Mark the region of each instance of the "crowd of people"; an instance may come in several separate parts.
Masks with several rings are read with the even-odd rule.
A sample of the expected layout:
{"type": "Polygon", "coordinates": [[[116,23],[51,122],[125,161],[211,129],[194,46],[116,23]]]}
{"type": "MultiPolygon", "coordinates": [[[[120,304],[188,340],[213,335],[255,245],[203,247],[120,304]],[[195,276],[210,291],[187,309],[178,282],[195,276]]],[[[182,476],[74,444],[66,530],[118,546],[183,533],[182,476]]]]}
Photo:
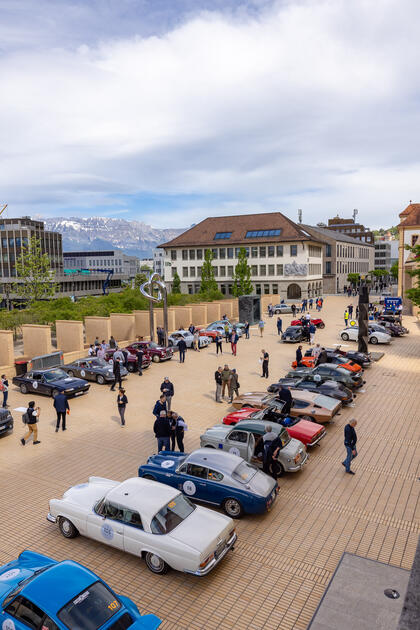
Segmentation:
{"type": "Polygon", "coordinates": [[[171,409],[171,404],[174,393],[174,386],[171,382],[168,377],[165,377],[163,382],[160,387],[161,395],[155,404],[152,412],[155,419],[153,429],[157,442],[157,446],[158,452],[171,450],[175,452],[175,442],[180,452],[184,452],[184,435],[188,428],[186,423],[182,417],[175,411],[171,409]]]}

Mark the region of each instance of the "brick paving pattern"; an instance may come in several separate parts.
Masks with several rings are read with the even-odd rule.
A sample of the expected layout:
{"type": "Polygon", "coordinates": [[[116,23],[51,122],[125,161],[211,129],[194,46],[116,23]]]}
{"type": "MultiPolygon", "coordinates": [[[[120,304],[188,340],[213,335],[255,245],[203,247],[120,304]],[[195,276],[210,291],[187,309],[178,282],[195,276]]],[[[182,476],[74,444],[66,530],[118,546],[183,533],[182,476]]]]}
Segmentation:
{"type": "MultiPolygon", "coordinates": [[[[420,530],[419,471],[420,400],[420,330],[413,317],[404,318],[411,334],[378,349],[385,351],[385,357],[366,372],[365,392],[357,396],[355,407],[344,409],[327,428],[328,435],[311,453],[305,470],[279,479],[280,493],[272,511],[264,516],[246,517],[236,523],[239,539],[235,549],[209,576],[201,579],[171,571],[165,576],[154,576],[140,559],[86,538],[64,539],[56,526],[46,522],[49,498],[60,497],[70,485],[86,481],[91,474],[121,480],[137,474],[137,467],[156,451],[151,410],[166,374],[176,386],[171,407],[182,415],[189,426],[185,441],[187,452],[199,446],[199,434],[216,423],[233,407],[214,403],[214,372],[218,365],[225,362],[238,369],[242,392],[260,390],[284,375],[294,357],[296,346],[279,343],[274,318],[267,319],[263,340],[255,329],[249,341],[239,340],[237,357],[232,357],[227,343],[222,357],[216,357],[214,345],[198,354],[188,350],[185,364],[179,365],[177,358],[162,365],[154,365],[140,377],[130,374],[125,384],[129,401],[126,414],[127,428],[121,429],[116,407],[116,393],[93,383],[87,396],[72,401],[67,432],[54,433],[55,419],[50,398],[34,397],[43,410],[39,425],[40,446],[20,446],[19,439],[24,432],[19,413],[14,412],[15,432],[0,439],[1,508],[0,513],[0,563],[6,563],[27,547],[58,559],[71,558],[87,565],[120,592],[132,598],[143,612],[153,612],[163,619],[163,630],[234,628],[238,629],[306,629],[308,624],[344,551],[410,570],[420,530]],[[358,418],[358,456],[353,465],[356,476],[346,476],[340,462],[344,459],[343,427],[352,416],[358,418]],[[270,353],[270,379],[260,379],[259,353],[263,347],[270,353]]],[[[327,328],[316,333],[316,341],[329,345],[337,342],[347,297],[329,297],[321,314],[327,328]]],[[[12,386],[9,396],[10,407],[25,406],[32,396],[23,396],[12,386]]],[[[292,318],[284,315],[283,328],[292,318]]]]}

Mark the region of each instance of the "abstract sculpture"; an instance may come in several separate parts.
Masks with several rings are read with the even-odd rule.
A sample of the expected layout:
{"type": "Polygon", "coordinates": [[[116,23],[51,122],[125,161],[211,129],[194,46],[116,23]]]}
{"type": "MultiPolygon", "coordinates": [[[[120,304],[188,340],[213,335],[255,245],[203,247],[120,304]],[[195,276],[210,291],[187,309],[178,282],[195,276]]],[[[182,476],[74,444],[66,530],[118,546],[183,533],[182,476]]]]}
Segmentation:
{"type": "Polygon", "coordinates": [[[140,291],[144,297],[146,297],[149,301],[149,314],[150,336],[151,341],[154,341],[154,311],[153,304],[163,301],[163,314],[164,344],[166,347],[168,340],[168,320],[167,297],[167,289],[165,284],[158,273],[152,271],[149,275],[148,280],[140,286],[140,291]],[[153,296],[154,289],[157,289],[157,296],[153,296]]]}

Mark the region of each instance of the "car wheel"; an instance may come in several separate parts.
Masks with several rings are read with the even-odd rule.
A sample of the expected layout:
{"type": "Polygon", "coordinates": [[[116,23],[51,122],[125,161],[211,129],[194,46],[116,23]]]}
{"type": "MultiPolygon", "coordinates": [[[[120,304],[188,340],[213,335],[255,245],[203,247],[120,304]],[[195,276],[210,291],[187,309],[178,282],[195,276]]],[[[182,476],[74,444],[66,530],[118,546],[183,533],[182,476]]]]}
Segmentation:
{"type": "Polygon", "coordinates": [[[129,372],[133,373],[135,370],[135,363],[133,362],[128,362],[127,364],[127,368],[128,372],[129,372]]]}
{"type": "Polygon", "coordinates": [[[66,518],[60,516],[59,521],[59,527],[61,532],[63,536],[70,539],[71,538],[75,538],[79,533],[77,529],[73,524],[71,521],[66,518]]]}
{"type": "Polygon", "coordinates": [[[25,384],[21,384],[20,386],[20,390],[22,394],[24,394],[28,393],[28,390],[26,385],[25,384]]]}
{"type": "Polygon", "coordinates": [[[55,389],[53,389],[51,394],[53,398],[59,394],[59,390],[55,389]]]}
{"type": "Polygon", "coordinates": [[[237,499],[232,498],[228,498],[224,500],[222,505],[223,509],[228,516],[232,518],[238,518],[242,517],[243,513],[243,508],[241,504],[237,499]]]}
{"type": "Polygon", "coordinates": [[[154,481],[156,480],[154,476],[148,473],[147,473],[142,477],[145,479],[154,480],[154,481]]]}
{"type": "Polygon", "coordinates": [[[347,341],[349,340],[349,335],[346,333],[342,333],[341,336],[342,340],[347,341]]]}
{"type": "Polygon", "coordinates": [[[101,375],[97,375],[96,380],[98,384],[103,385],[105,381],[104,377],[101,375]]]}
{"type": "Polygon", "coordinates": [[[370,338],[370,342],[373,344],[378,344],[378,340],[377,338],[373,336],[373,337],[370,338]]]}
{"type": "Polygon", "coordinates": [[[323,322],[319,324],[318,327],[320,329],[324,329],[325,327],[325,323],[323,322]]]}
{"type": "Polygon", "coordinates": [[[74,377],[74,372],[72,370],[68,370],[67,373],[69,377],[74,377]]]}
{"type": "Polygon", "coordinates": [[[169,567],[165,561],[155,554],[148,551],[145,555],[145,561],[147,566],[153,573],[162,575],[168,572],[169,567]]]}
{"type": "Polygon", "coordinates": [[[276,462],[276,471],[277,477],[280,477],[284,475],[285,471],[285,470],[282,464],[278,462],[276,462]]]}
{"type": "Polygon", "coordinates": [[[152,357],[153,362],[157,363],[158,361],[159,363],[160,359],[158,355],[153,355],[153,359],[152,357]]]}

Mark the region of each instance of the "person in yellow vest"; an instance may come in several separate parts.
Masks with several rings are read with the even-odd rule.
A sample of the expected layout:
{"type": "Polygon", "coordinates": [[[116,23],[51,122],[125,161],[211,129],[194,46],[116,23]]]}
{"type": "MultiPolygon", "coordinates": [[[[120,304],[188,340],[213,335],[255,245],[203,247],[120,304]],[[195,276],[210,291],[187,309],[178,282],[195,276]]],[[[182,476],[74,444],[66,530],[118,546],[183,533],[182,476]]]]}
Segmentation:
{"type": "Polygon", "coordinates": [[[344,319],[345,325],[347,328],[348,324],[349,316],[349,312],[347,308],[344,313],[344,319]]]}

